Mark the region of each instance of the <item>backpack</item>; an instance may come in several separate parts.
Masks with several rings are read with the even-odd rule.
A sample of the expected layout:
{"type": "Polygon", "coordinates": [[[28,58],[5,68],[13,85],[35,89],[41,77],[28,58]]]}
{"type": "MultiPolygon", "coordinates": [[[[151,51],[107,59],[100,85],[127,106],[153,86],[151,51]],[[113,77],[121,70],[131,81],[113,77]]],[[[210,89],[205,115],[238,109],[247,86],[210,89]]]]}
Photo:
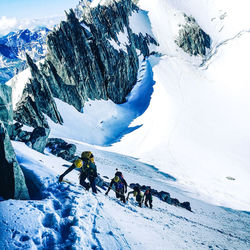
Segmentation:
{"type": "Polygon", "coordinates": [[[147,199],[152,199],[152,195],[151,190],[147,189],[145,192],[145,195],[147,199]]]}
{"type": "Polygon", "coordinates": [[[117,189],[123,189],[124,185],[124,183],[121,178],[121,177],[118,178],[120,179],[116,184],[117,189]]]}
{"type": "Polygon", "coordinates": [[[136,192],[139,193],[140,192],[140,188],[137,186],[136,185],[133,189],[135,193],[136,192]]]}
{"type": "Polygon", "coordinates": [[[117,176],[121,179],[124,179],[123,176],[122,172],[118,171],[115,173],[115,176],[117,176]]]}
{"type": "Polygon", "coordinates": [[[97,175],[97,170],[96,166],[92,161],[88,161],[85,165],[85,166],[84,170],[82,167],[82,170],[86,172],[88,175],[96,177],[97,175]]]}

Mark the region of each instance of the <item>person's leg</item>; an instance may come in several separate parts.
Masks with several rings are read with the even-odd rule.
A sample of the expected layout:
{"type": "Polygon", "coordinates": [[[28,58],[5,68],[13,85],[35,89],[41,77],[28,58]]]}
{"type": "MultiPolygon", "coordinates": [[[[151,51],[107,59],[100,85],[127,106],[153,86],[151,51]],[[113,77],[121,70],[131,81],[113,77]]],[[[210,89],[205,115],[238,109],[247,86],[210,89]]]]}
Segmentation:
{"type": "Polygon", "coordinates": [[[126,199],[124,194],[122,197],[123,204],[124,203],[126,203],[126,199]]]}
{"type": "Polygon", "coordinates": [[[125,194],[124,187],[121,191],[121,193],[120,198],[122,202],[123,200],[123,203],[126,203],[125,194]]]}
{"type": "Polygon", "coordinates": [[[152,199],[151,200],[150,198],[149,203],[151,210],[153,206],[152,205],[152,199]]]}
{"type": "Polygon", "coordinates": [[[148,207],[148,199],[146,197],[145,202],[145,206],[148,207]]]}
{"type": "Polygon", "coordinates": [[[85,182],[87,181],[85,181],[87,177],[85,174],[81,173],[80,178],[80,185],[81,185],[87,189],[85,190],[89,190],[90,187],[88,183],[85,182]]]}
{"type": "Polygon", "coordinates": [[[120,197],[119,190],[117,189],[115,189],[116,198],[119,199],[120,197]]]}
{"type": "Polygon", "coordinates": [[[93,177],[89,178],[91,189],[92,187],[92,192],[97,193],[96,185],[95,182],[95,178],[91,178],[93,177]]]}
{"type": "Polygon", "coordinates": [[[116,197],[125,203],[126,202],[124,194],[123,195],[124,191],[121,189],[116,189],[116,197]]]}
{"type": "Polygon", "coordinates": [[[138,201],[139,207],[142,207],[142,197],[138,195],[136,198],[137,203],[138,201]]]}

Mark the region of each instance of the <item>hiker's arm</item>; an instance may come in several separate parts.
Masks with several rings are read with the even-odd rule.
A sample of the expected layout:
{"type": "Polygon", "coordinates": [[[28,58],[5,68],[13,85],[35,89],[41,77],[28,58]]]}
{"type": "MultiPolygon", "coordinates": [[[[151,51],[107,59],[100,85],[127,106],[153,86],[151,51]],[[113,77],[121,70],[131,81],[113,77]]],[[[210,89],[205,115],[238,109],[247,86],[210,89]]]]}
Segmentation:
{"type": "Polygon", "coordinates": [[[105,194],[107,195],[111,189],[113,184],[114,184],[114,180],[112,180],[109,185],[107,192],[105,194]]]}
{"type": "Polygon", "coordinates": [[[133,191],[132,191],[130,192],[129,192],[126,199],[128,200],[131,193],[132,195],[133,191]]]}
{"type": "Polygon", "coordinates": [[[60,183],[63,179],[63,177],[73,170],[75,167],[75,166],[73,163],[72,166],[67,169],[63,174],[59,176],[59,181],[60,183]]]}

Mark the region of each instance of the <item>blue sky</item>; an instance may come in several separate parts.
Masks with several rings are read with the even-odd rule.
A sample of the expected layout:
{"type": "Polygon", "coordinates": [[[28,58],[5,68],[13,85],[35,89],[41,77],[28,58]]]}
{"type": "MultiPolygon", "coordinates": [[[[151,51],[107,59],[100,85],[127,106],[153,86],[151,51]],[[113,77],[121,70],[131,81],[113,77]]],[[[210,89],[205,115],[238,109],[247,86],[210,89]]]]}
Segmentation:
{"type": "Polygon", "coordinates": [[[75,7],[79,1],[80,0],[0,0],[0,17],[2,16],[20,18],[38,18],[58,15],[62,15],[64,14],[64,10],[75,7]]]}
{"type": "Polygon", "coordinates": [[[12,31],[29,28],[33,28],[39,25],[44,25],[50,27],[60,22],[61,19],[65,17],[64,10],[68,10],[75,7],[78,4],[79,0],[0,0],[0,36],[5,35],[12,31]]]}

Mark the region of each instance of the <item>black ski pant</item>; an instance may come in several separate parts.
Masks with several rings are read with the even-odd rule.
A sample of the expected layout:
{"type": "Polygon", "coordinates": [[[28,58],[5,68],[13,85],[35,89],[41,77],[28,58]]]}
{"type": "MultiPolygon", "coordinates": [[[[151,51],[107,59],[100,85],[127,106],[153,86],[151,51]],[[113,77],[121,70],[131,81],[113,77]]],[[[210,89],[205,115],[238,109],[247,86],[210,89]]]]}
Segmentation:
{"type": "Polygon", "coordinates": [[[124,191],[124,189],[116,189],[116,198],[119,199],[125,203],[126,203],[124,191]]]}
{"type": "Polygon", "coordinates": [[[139,207],[142,207],[142,204],[143,200],[141,195],[137,195],[136,198],[137,203],[138,201],[139,207]]]}
{"type": "Polygon", "coordinates": [[[148,207],[148,203],[149,201],[149,205],[152,210],[152,199],[147,199],[146,197],[145,202],[145,206],[148,207]]]}
{"type": "Polygon", "coordinates": [[[86,175],[85,173],[81,173],[80,176],[80,185],[81,185],[87,189],[85,190],[89,190],[90,186],[92,188],[92,192],[97,193],[97,191],[95,181],[95,177],[86,175]],[[88,177],[89,183],[86,182],[86,180],[88,177]]]}

